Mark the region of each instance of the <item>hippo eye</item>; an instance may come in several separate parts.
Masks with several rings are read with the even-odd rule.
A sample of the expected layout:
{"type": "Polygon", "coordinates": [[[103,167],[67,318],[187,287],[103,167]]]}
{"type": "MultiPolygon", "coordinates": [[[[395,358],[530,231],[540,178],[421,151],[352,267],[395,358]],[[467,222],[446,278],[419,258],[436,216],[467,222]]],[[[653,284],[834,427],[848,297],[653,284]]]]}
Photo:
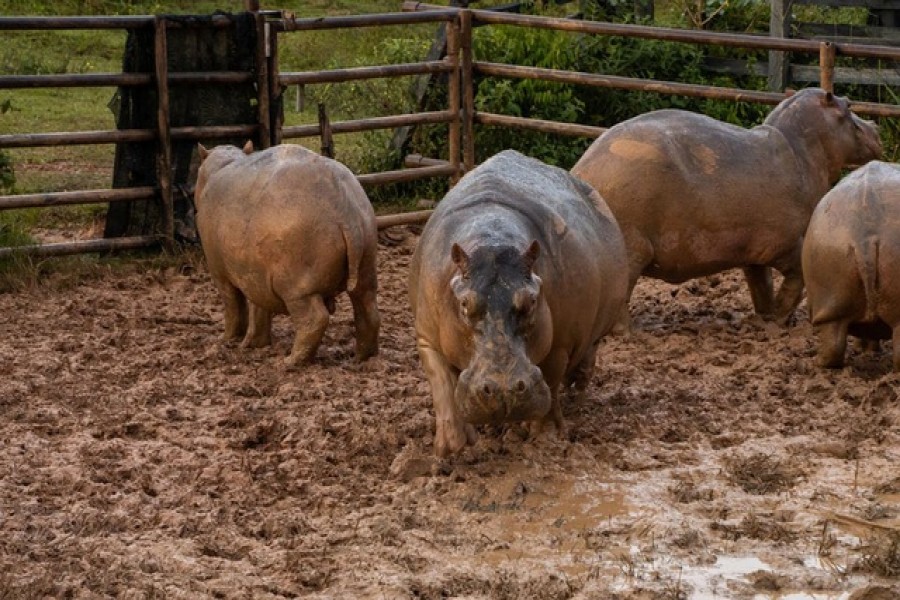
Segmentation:
{"type": "Polygon", "coordinates": [[[519,291],[515,293],[513,300],[513,306],[516,313],[522,317],[528,317],[533,311],[536,299],[535,295],[533,293],[526,291],[519,291]]]}
{"type": "Polygon", "coordinates": [[[478,308],[477,299],[474,293],[470,292],[462,295],[459,300],[461,314],[468,319],[474,318],[477,314],[478,308]]]}

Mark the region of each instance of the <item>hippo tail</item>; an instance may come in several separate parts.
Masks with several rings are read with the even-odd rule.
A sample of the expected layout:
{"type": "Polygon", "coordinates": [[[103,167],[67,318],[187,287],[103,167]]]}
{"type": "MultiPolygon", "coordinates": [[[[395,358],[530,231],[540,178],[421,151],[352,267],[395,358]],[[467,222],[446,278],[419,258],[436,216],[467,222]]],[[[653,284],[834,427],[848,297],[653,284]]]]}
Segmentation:
{"type": "Polygon", "coordinates": [[[359,272],[363,257],[363,249],[359,243],[360,235],[350,230],[349,224],[341,223],[341,232],[344,239],[347,257],[347,277],[346,288],[348,292],[355,292],[359,283],[359,272]]]}
{"type": "Polygon", "coordinates": [[[868,322],[876,319],[877,296],[879,284],[878,279],[879,244],[877,239],[873,237],[868,237],[860,244],[854,244],[853,253],[859,275],[863,285],[865,297],[865,311],[864,320],[868,322]]]}

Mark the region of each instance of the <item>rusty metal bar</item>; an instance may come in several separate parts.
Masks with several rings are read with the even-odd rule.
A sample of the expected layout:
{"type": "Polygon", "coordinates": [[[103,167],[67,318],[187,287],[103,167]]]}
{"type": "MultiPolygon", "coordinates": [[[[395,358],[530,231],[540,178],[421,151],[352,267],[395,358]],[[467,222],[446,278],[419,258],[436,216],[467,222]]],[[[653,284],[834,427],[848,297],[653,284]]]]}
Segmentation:
{"type": "Polygon", "coordinates": [[[267,60],[270,110],[270,139],[273,146],[282,143],[283,137],[283,128],[284,112],[282,108],[284,89],[280,82],[279,52],[277,31],[273,26],[274,21],[267,21],[265,28],[265,39],[267,60]]]}
{"type": "Polygon", "coordinates": [[[335,16],[329,17],[307,18],[285,18],[281,20],[272,22],[273,29],[280,31],[302,31],[387,25],[406,25],[450,21],[456,18],[456,10],[447,9],[424,12],[388,13],[365,15],[335,16]]]}
{"type": "Polygon", "coordinates": [[[459,170],[461,150],[461,128],[460,117],[461,95],[461,76],[459,68],[460,38],[459,20],[454,20],[447,24],[447,52],[446,61],[453,68],[448,77],[448,111],[453,114],[453,120],[449,122],[448,133],[448,159],[450,164],[454,169],[451,179],[451,184],[455,184],[459,177],[459,170]]]}
{"type": "Polygon", "coordinates": [[[267,34],[266,17],[259,12],[259,1],[247,0],[247,9],[255,12],[256,38],[256,49],[255,53],[256,71],[257,106],[258,126],[258,137],[260,149],[271,147],[271,129],[268,62],[267,55],[267,34]]]}
{"type": "Polygon", "coordinates": [[[404,167],[409,168],[418,168],[428,166],[438,166],[449,165],[449,162],[443,159],[437,159],[426,157],[420,154],[415,153],[407,155],[404,159],[404,167]]]}
{"type": "Polygon", "coordinates": [[[157,191],[155,187],[143,186],[145,187],[124,188],[105,190],[89,190],[0,196],[0,210],[68,205],[140,200],[154,198],[157,191]]]}
{"type": "MultiPolygon", "coordinates": [[[[405,125],[412,125],[433,124],[450,122],[455,116],[449,111],[435,111],[431,112],[406,114],[345,121],[331,123],[332,133],[347,133],[379,129],[393,128],[405,125]]],[[[282,128],[282,138],[292,138],[313,137],[321,135],[321,127],[317,124],[295,126],[282,128]]]]}
{"type": "Polygon", "coordinates": [[[492,113],[478,112],[475,117],[475,121],[480,124],[534,130],[554,134],[595,138],[605,132],[607,128],[571,123],[565,123],[547,120],[518,117],[492,113]]]}
{"type": "Polygon", "coordinates": [[[155,20],[155,35],[154,58],[157,89],[157,119],[158,139],[157,162],[157,177],[162,205],[162,226],[167,246],[171,247],[174,242],[174,200],[172,190],[172,160],[171,129],[169,105],[167,32],[166,18],[158,15],[155,20]]]}
{"type": "Polygon", "coordinates": [[[829,92],[834,92],[834,75],[836,51],[834,44],[828,41],[822,41],[820,44],[819,63],[820,73],[820,87],[829,92]]]}
{"type": "Polygon", "coordinates": [[[22,16],[20,17],[0,17],[0,30],[45,30],[68,29],[134,29],[146,27],[153,25],[155,19],[151,16],[86,16],[64,17],[46,17],[22,16]]]}
{"type": "MultiPolygon", "coordinates": [[[[473,14],[474,24],[510,25],[591,34],[610,35],[692,43],[708,44],[766,50],[775,50],[814,53],[819,51],[819,41],[738,34],[646,26],[517,14],[469,8],[473,14]]],[[[900,59],[900,48],[861,44],[835,44],[840,55],[863,57],[900,59]]],[[[433,5],[407,1],[403,5],[404,11],[418,11],[410,14],[431,14],[433,5]]],[[[441,13],[454,9],[449,7],[439,7],[441,13]]]]}
{"type": "Polygon", "coordinates": [[[426,62],[349,68],[319,71],[293,72],[282,73],[279,77],[279,83],[286,86],[304,84],[332,83],[356,80],[448,72],[454,67],[444,61],[430,61],[426,62]]]}
{"type": "Polygon", "coordinates": [[[357,177],[358,181],[363,185],[379,185],[412,181],[425,178],[447,176],[452,175],[458,171],[450,165],[439,165],[437,166],[430,166],[412,169],[406,169],[359,175],[357,177]]]}
{"type": "MultiPolygon", "coordinates": [[[[0,135],[0,149],[7,148],[40,147],[70,145],[118,143],[125,142],[149,142],[157,139],[156,131],[148,129],[132,129],[130,130],[110,130],[71,132],[61,132],[26,134],[14,134],[0,135]]],[[[221,138],[245,135],[252,136],[256,130],[256,125],[235,125],[231,126],[191,126],[171,128],[171,139],[185,139],[194,140],[206,138],[221,138]]]]}
{"type": "MultiPolygon", "coordinates": [[[[154,76],[148,73],[97,73],[95,74],[64,74],[30,75],[0,76],[0,89],[48,88],[53,87],[101,87],[124,86],[148,86],[154,82],[154,76]]],[[[188,72],[168,73],[169,85],[210,84],[223,84],[244,83],[252,80],[252,75],[245,72],[220,71],[222,72],[188,72]]]]}
{"type": "Polygon", "coordinates": [[[462,89],[463,128],[462,132],[463,144],[463,164],[466,172],[474,168],[475,160],[474,120],[475,118],[473,66],[474,56],[472,46],[472,15],[470,11],[465,10],[460,13],[460,41],[462,89]]]}
{"type": "Polygon", "coordinates": [[[102,252],[139,249],[158,245],[162,241],[159,236],[134,236],[116,238],[85,240],[81,241],[8,247],[0,247],[0,258],[7,258],[18,255],[39,256],[37,257],[60,256],[94,252],[102,252]]]}
{"type": "Polygon", "coordinates": [[[474,62],[475,72],[487,75],[502,77],[537,79],[549,81],[639,91],[646,91],[715,99],[754,102],[773,105],[777,104],[784,99],[784,94],[767,92],[671,82],[577,72],[485,62],[474,62]]]}
{"type": "Polygon", "coordinates": [[[382,215],[376,216],[376,223],[379,230],[395,226],[422,223],[426,222],[434,211],[430,210],[417,211],[387,215],[382,215]]]}
{"type": "Polygon", "coordinates": [[[5,148],[40,147],[67,145],[96,144],[151,141],[157,137],[153,130],[141,129],[133,129],[131,130],[111,130],[95,131],[12,134],[0,135],[0,149],[5,148]]]}
{"type": "MultiPolygon", "coordinates": [[[[155,22],[154,16],[148,15],[136,15],[132,16],[86,16],[48,17],[32,16],[0,17],[0,30],[14,31],[37,30],[65,30],[136,29],[153,26],[155,22]]],[[[225,28],[232,24],[232,18],[226,14],[219,13],[214,15],[208,20],[183,20],[168,21],[166,26],[171,29],[178,29],[211,26],[217,28],[225,28]]]]}
{"type": "Polygon", "coordinates": [[[867,116],[890,117],[900,117],[900,106],[868,102],[860,102],[850,100],[850,107],[856,114],[867,116]]]}

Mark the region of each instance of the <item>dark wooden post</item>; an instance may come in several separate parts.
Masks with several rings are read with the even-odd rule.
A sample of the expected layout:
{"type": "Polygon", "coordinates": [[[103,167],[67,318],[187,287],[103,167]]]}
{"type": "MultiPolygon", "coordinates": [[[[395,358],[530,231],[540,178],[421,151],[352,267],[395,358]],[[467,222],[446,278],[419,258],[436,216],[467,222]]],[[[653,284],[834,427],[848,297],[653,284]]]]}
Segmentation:
{"type": "MultiPolygon", "coordinates": [[[[770,0],[771,4],[769,35],[773,37],[785,38],[790,36],[791,11],[793,0],[770,0]]],[[[768,78],[768,88],[772,91],[782,91],[789,83],[789,62],[787,53],[780,51],[769,51],[768,78]]]]}
{"type": "Polygon", "coordinates": [[[320,128],[321,144],[321,155],[331,158],[335,158],[335,151],[332,130],[324,103],[318,103],[318,119],[320,128]]]}
{"type": "Polygon", "coordinates": [[[473,61],[472,38],[472,14],[470,10],[462,10],[460,14],[461,75],[462,81],[463,109],[463,164],[466,171],[473,170],[475,163],[474,116],[475,118],[474,97],[473,61]]]}
{"type": "Polygon", "coordinates": [[[836,52],[836,47],[831,41],[822,41],[820,44],[820,55],[819,59],[820,75],[820,87],[829,92],[834,92],[834,72],[836,52]]]}
{"type": "Polygon", "coordinates": [[[260,4],[259,0],[245,0],[245,9],[249,12],[258,12],[260,9],[260,4]]]}
{"type": "Polygon", "coordinates": [[[451,177],[451,182],[455,183],[459,178],[460,153],[461,147],[461,114],[460,107],[461,101],[460,62],[459,58],[460,52],[460,21],[456,19],[448,23],[447,52],[446,60],[454,67],[448,75],[448,110],[453,113],[453,119],[449,124],[448,146],[449,162],[456,170],[451,177]]]}
{"type": "Polygon", "coordinates": [[[174,246],[174,206],[172,188],[172,153],[169,98],[168,72],[167,25],[166,17],[156,16],[154,21],[155,31],[155,74],[157,90],[157,128],[158,140],[157,163],[157,176],[162,204],[162,220],[164,240],[167,249],[171,250],[174,246]]]}

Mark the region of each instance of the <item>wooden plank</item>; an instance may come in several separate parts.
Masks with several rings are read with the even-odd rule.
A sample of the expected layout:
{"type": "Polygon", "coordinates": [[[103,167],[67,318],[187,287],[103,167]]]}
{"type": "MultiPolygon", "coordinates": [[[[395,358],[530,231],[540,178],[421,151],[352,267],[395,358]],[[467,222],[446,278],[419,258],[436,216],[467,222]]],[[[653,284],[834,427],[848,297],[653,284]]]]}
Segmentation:
{"type": "MultiPolygon", "coordinates": [[[[834,73],[834,83],[841,84],[884,85],[900,86],[900,73],[893,69],[888,69],[836,67],[834,73]]],[[[736,59],[725,59],[708,57],[704,59],[702,69],[709,72],[727,74],[740,76],[753,75],[764,77],[768,72],[768,62],[752,62],[736,59]]],[[[802,83],[818,83],[820,75],[818,67],[811,65],[795,65],[790,65],[790,79],[795,82],[802,83]]]]}
{"type": "Polygon", "coordinates": [[[828,7],[864,7],[872,9],[900,9],[900,0],[794,0],[796,4],[821,6],[828,7]]]}
{"type": "Polygon", "coordinates": [[[99,190],[88,190],[26,194],[0,196],[0,210],[5,210],[25,208],[114,202],[153,199],[156,195],[156,188],[147,186],[140,187],[99,190]]]}
{"type": "Polygon", "coordinates": [[[170,250],[174,245],[174,202],[172,184],[172,145],[170,115],[168,79],[168,53],[166,17],[157,16],[155,22],[155,69],[157,88],[157,125],[158,133],[157,168],[157,176],[162,204],[162,232],[166,240],[166,245],[170,250]]]}
{"type": "Polygon", "coordinates": [[[138,249],[156,246],[162,241],[160,236],[136,236],[105,239],[97,239],[68,242],[10,247],[0,247],[0,259],[18,255],[25,255],[43,257],[72,255],[77,254],[138,249]]]}

